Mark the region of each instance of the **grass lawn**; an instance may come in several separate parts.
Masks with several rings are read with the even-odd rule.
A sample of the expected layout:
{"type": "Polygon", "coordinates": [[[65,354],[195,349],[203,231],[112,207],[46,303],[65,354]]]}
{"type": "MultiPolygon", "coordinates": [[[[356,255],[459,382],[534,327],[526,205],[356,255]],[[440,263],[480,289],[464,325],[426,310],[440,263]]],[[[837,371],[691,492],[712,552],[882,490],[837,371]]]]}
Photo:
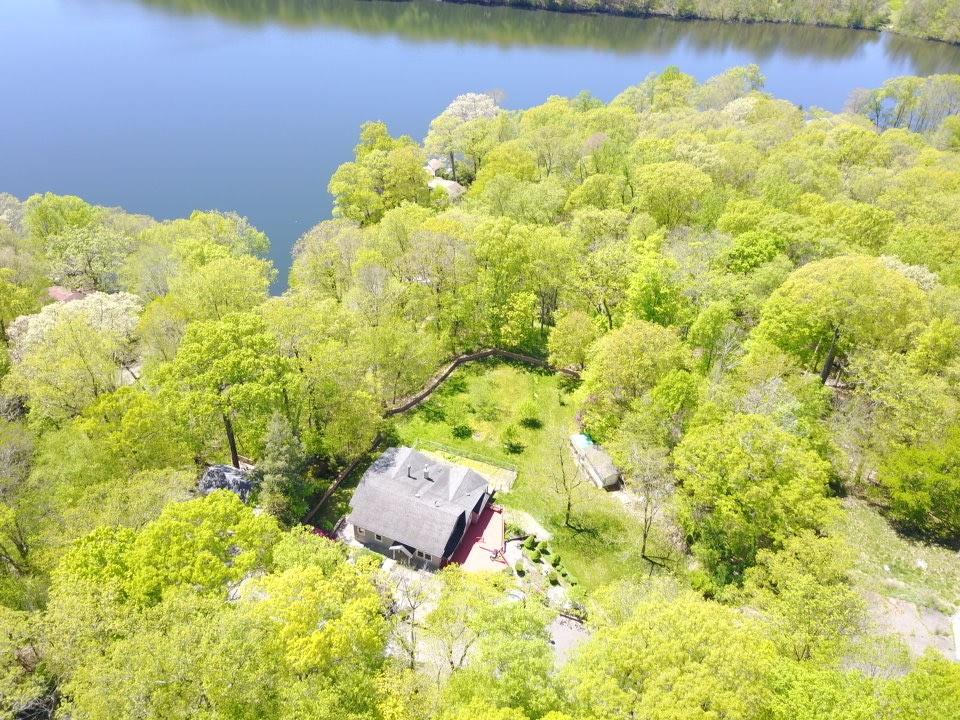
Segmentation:
{"type": "Polygon", "coordinates": [[[862,501],[849,499],[845,503],[845,510],[842,530],[850,543],[858,552],[855,574],[858,584],[883,596],[899,598],[949,614],[960,608],[960,553],[940,547],[920,543],[900,536],[878,512],[862,501]]]}
{"type": "Polygon", "coordinates": [[[519,472],[511,492],[498,494],[497,501],[509,509],[526,511],[553,534],[552,551],[560,555],[564,565],[585,591],[616,579],[648,572],[649,565],[640,555],[640,524],[617,499],[586,481],[576,490],[571,527],[564,526],[565,499],[555,490],[554,477],[558,474],[559,456],[562,452],[570,470],[575,466],[566,440],[575,427],[575,413],[568,379],[505,362],[485,361],[460,367],[424,405],[395,419],[396,443],[411,445],[427,440],[513,466],[519,472]],[[539,427],[523,426],[520,409],[531,402],[537,404],[539,427]],[[514,452],[508,451],[501,437],[507,425],[515,428],[514,452]]]}

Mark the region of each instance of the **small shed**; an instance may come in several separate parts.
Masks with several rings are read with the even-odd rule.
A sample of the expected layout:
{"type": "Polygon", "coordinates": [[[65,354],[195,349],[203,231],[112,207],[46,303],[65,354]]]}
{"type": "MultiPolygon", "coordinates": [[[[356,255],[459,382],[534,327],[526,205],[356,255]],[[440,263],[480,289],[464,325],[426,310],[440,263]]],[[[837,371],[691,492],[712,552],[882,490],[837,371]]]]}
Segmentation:
{"type": "Polygon", "coordinates": [[[621,474],[609,454],[585,434],[579,433],[570,436],[570,441],[573,452],[578,464],[590,480],[598,487],[602,489],[617,485],[621,479],[621,474]]]}
{"type": "Polygon", "coordinates": [[[208,467],[199,481],[198,490],[202,495],[206,495],[216,490],[224,489],[236,493],[245,503],[249,500],[254,488],[254,478],[252,473],[248,470],[226,465],[216,464],[208,467]]]}

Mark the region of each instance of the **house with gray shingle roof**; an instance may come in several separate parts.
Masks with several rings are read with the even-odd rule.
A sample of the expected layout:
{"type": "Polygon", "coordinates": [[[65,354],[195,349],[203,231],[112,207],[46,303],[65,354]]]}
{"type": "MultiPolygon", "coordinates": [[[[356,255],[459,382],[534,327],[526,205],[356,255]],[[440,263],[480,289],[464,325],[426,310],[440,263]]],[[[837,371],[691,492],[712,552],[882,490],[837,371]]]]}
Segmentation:
{"type": "Polygon", "coordinates": [[[198,491],[204,496],[216,490],[223,489],[236,493],[245,503],[249,500],[255,486],[253,473],[248,468],[237,468],[228,465],[216,464],[208,467],[198,482],[198,491]]]}
{"type": "Polygon", "coordinates": [[[362,544],[395,560],[422,567],[439,568],[454,554],[469,528],[490,501],[490,488],[487,480],[471,469],[430,456],[407,447],[388,449],[368,468],[350,502],[351,511],[347,521],[352,527],[354,538],[362,544]]]}

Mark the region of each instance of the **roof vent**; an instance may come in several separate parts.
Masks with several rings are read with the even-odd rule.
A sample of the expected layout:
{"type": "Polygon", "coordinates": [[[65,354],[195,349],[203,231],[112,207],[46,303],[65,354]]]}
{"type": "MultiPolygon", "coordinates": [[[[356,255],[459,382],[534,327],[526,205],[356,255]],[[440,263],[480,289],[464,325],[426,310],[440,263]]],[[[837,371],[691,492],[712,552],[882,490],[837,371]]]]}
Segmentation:
{"type": "Polygon", "coordinates": [[[430,470],[429,466],[425,466],[423,470],[423,475],[424,479],[430,482],[433,482],[434,480],[430,475],[430,470]]]}

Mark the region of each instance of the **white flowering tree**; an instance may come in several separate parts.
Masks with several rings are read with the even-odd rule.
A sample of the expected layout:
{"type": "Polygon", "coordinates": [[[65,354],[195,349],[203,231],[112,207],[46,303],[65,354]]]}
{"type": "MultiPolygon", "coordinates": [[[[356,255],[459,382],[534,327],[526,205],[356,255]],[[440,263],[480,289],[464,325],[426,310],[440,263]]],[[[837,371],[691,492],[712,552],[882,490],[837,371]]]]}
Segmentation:
{"type": "Polygon", "coordinates": [[[448,161],[453,179],[457,181],[456,168],[456,156],[467,157],[471,160],[475,174],[483,155],[493,146],[492,121],[501,111],[492,95],[479,93],[467,93],[454,99],[443,112],[431,122],[430,128],[424,143],[427,153],[432,157],[443,158],[448,161]]]}
{"type": "Polygon", "coordinates": [[[125,293],[107,294],[98,292],[72,302],[47,305],[37,314],[17,318],[9,328],[11,371],[4,381],[4,390],[23,396],[29,408],[31,421],[41,424],[58,422],[78,414],[104,394],[120,385],[122,371],[134,362],[134,335],[141,309],[138,297],[125,293]]]}

